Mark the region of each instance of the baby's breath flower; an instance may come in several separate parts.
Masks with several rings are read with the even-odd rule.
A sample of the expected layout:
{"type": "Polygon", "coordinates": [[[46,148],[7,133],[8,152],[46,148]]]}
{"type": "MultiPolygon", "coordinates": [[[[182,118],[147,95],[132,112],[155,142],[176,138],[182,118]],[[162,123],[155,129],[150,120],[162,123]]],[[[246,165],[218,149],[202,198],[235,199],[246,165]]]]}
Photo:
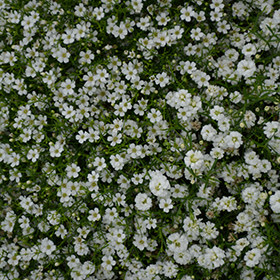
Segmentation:
{"type": "Polygon", "coordinates": [[[148,1],[136,0],[122,1],[100,0],[95,6],[88,0],[72,4],[68,1],[31,1],[20,6],[18,1],[0,1],[0,67],[0,197],[1,242],[0,251],[0,278],[53,279],[159,279],[163,277],[188,280],[201,277],[200,271],[204,272],[205,278],[228,278],[234,274],[237,279],[252,279],[263,272],[265,263],[270,270],[270,276],[279,274],[270,257],[276,255],[277,231],[272,230],[279,220],[280,206],[277,166],[280,162],[279,102],[278,98],[280,58],[275,37],[279,32],[280,13],[274,1],[193,1],[177,6],[170,0],[148,1]],[[187,267],[191,274],[181,275],[187,267]],[[264,254],[270,245],[270,254],[264,254]]]}

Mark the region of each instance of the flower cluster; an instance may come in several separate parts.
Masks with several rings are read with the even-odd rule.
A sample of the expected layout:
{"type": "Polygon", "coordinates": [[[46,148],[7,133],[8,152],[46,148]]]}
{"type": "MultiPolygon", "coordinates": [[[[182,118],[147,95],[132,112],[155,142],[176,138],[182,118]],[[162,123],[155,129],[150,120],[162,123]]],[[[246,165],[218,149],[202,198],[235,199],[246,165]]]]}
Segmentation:
{"type": "Polygon", "coordinates": [[[146,0],[110,1],[0,0],[0,246],[0,279],[11,280],[71,279],[75,280],[116,279],[184,279],[277,279],[280,272],[278,258],[280,199],[280,116],[279,112],[280,64],[279,48],[280,14],[279,2],[273,0],[243,1],[219,0],[204,1],[146,0]]]}

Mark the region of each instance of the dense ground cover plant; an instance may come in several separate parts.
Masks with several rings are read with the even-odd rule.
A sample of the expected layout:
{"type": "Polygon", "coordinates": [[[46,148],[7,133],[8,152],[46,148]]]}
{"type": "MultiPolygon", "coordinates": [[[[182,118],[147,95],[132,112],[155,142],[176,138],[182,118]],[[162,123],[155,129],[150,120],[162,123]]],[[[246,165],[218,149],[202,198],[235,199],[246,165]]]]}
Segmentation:
{"type": "Polygon", "coordinates": [[[280,158],[279,85],[280,57],[279,53],[280,1],[251,0],[237,1],[152,1],[130,0],[74,1],[38,1],[0,0],[0,234],[0,279],[185,279],[278,279],[279,271],[280,158]]]}

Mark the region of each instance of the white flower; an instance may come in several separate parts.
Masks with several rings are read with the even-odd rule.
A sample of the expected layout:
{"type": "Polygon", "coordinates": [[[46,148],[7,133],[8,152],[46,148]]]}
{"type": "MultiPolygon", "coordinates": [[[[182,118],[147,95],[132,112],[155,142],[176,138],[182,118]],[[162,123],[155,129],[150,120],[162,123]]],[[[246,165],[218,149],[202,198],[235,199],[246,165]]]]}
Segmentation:
{"type": "Polygon", "coordinates": [[[27,155],[27,159],[31,160],[32,162],[36,162],[40,155],[39,149],[37,148],[33,149],[30,149],[27,155]]]}
{"type": "Polygon", "coordinates": [[[103,8],[101,7],[95,7],[93,11],[93,15],[96,19],[97,20],[101,20],[104,16],[105,15],[103,11],[103,8]]]}
{"type": "Polygon", "coordinates": [[[123,229],[119,229],[115,228],[109,231],[111,232],[108,235],[108,239],[113,240],[117,242],[118,242],[122,243],[125,239],[126,238],[126,234],[125,234],[123,229]]]}
{"type": "Polygon", "coordinates": [[[85,63],[90,64],[92,60],[93,60],[95,56],[94,55],[91,51],[92,50],[87,50],[86,52],[82,51],[79,53],[81,54],[79,54],[81,58],[79,59],[79,63],[82,63],[80,64],[85,63]]]}
{"type": "Polygon", "coordinates": [[[110,143],[111,146],[116,146],[116,144],[120,144],[122,141],[123,136],[122,135],[121,133],[118,134],[117,132],[113,132],[112,135],[107,137],[107,139],[110,143]]]}
{"type": "Polygon", "coordinates": [[[74,36],[73,30],[69,29],[66,29],[65,32],[67,33],[62,34],[61,38],[63,39],[63,43],[65,44],[69,44],[73,43],[75,39],[74,36]]]}
{"type": "Polygon", "coordinates": [[[213,11],[211,11],[210,14],[211,18],[210,16],[211,21],[213,21],[220,22],[222,18],[223,14],[223,13],[217,10],[213,11]]]}
{"type": "Polygon", "coordinates": [[[280,137],[280,122],[276,121],[271,121],[273,122],[267,122],[265,125],[264,130],[264,134],[269,138],[273,137],[274,136],[280,137]]]}
{"type": "Polygon", "coordinates": [[[195,54],[195,50],[194,46],[190,43],[184,48],[184,50],[186,53],[186,55],[194,55],[195,54]]]}
{"type": "Polygon", "coordinates": [[[23,230],[25,227],[25,229],[29,227],[30,225],[30,221],[28,217],[25,217],[24,215],[20,217],[18,221],[20,224],[20,226],[23,230]]]}
{"type": "Polygon", "coordinates": [[[262,160],[261,161],[262,168],[261,172],[266,173],[271,170],[271,166],[272,167],[270,162],[268,160],[264,159],[262,160]]]}
{"type": "Polygon", "coordinates": [[[14,52],[5,52],[4,55],[4,63],[8,63],[12,66],[15,64],[13,63],[17,61],[17,57],[16,57],[14,52]]]}
{"type": "Polygon", "coordinates": [[[207,141],[213,141],[213,140],[217,134],[217,131],[213,128],[211,124],[203,126],[202,130],[201,131],[202,138],[207,141]]]}
{"type": "Polygon", "coordinates": [[[234,148],[236,149],[240,147],[243,143],[242,138],[242,134],[239,134],[241,133],[235,131],[231,131],[230,134],[225,137],[225,141],[228,147],[230,148],[234,148]]]}
{"type": "Polygon", "coordinates": [[[153,276],[151,275],[154,275],[158,274],[159,270],[159,267],[156,265],[154,264],[150,264],[152,265],[147,266],[146,271],[147,271],[149,276],[150,276],[149,278],[153,276]]]}
{"type": "Polygon", "coordinates": [[[170,235],[169,234],[168,241],[168,246],[169,250],[170,250],[175,253],[176,252],[181,252],[186,251],[186,250],[188,246],[188,240],[186,235],[185,234],[181,235],[178,233],[174,233],[170,235]]]}
{"type": "Polygon", "coordinates": [[[192,39],[199,41],[204,35],[204,34],[201,29],[201,28],[198,27],[191,30],[191,35],[190,35],[192,39]]]}
{"type": "Polygon", "coordinates": [[[134,173],[132,179],[131,177],[131,182],[132,180],[133,184],[137,185],[142,183],[143,181],[144,174],[138,174],[134,173]]]}
{"type": "Polygon", "coordinates": [[[256,276],[253,269],[249,269],[246,267],[244,267],[241,274],[240,275],[240,279],[245,280],[252,280],[256,279],[255,276],[256,276]]]}
{"type": "Polygon", "coordinates": [[[229,212],[233,211],[237,209],[237,203],[235,199],[236,198],[232,196],[228,197],[224,196],[220,201],[220,204],[218,209],[221,210],[227,210],[229,212]]]}
{"type": "Polygon", "coordinates": [[[188,151],[184,159],[184,161],[187,167],[190,167],[192,169],[199,169],[203,164],[204,163],[203,158],[204,157],[202,153],[199,151],[195,151],[191,150],[189,151],[188,151]]]}
{"type": "Polygon", "coordinates": [[[27,106],[20,106],[18,112],[17,111],[18,117],[20,117],[22,119],[27,119],[27,117],[31,115],[30,105],[25,105],[27,106]]]}
{"type": "Polygon", "coordinates": [[[75,81],[73,81],[68,78],[67,77],[66,81],[61,83],[61,87],[63,88],[63,93],[68,94],[70,95],[74,93],[74,90],[73,90],[75,87],[75,81]]]}
{"type": "Polygon", "coordinates": [[[237,61],[238,57],[239,57],[239,53],[234,49],[227,49],[225,53],[225,55],[229,60],[233,62],[236,61],[237,61]]]}
{"type": "Polygon", "coordinates": [[[16,266],[21,258],[21,257],[19,254],[18,256],[16,252],[17,251],[8,253],[7,257],[10,259],[6,262],[9,264],[13,266],[16,266]]]}
{"type": "Polygon", "coordinates": [[[205,255],[201,257],[198,257],[198,263],[203,267],[210,269],[214,269],[223,265],[224,263],[225,253],[223,250],[216,246],[212,247],[214,248],[207,248],[206,251],[205,255]]]}
{"type": "Polygon", "coordinates": [[[78,258],[74,255],[70,255],[72,256],[68,256],[66,259],[67,261],[67,265],[71,268],[75,268],[79,266],[81,264],[79,258],[78,258]]]}
{"type": "Polygon", "coordinates": [[[210,115],[213,120],[219,120],[224,118],[223,112],[225,111],[223,107],[216,105],[215,105],[213,109],[210,110],[210,115]]]}
{"type": "Polygon", "coordinates": [[[168,261],[164,263],[163,268],[163,272],[164,276],[169,277],[167,278],[171,278],[176,277],[176,276],[178,272],[178,266],[170,261],[168,261]]]}
{"type": "Polygon", "coordinates": [[[50,150],[50,156],[53,157],[60,157],[62,152],[63,152],[63,149],[64,151],[63,145],[62,145],[58,142],[54,145],[50,146],[49,152],[50,150]]]}
{"type": "Polygon", "coordinates": [[[54,73],[53,70],[48,71],[50,72],[45,72],[45,74],[43,78],[43,82],[47,84],[49,86],[53,84],[56,80],[57,78],[54,73]]]}
{"type": "Polygon", "coordinates": [[[109,223],[109,224],[115,219],[118,217],[118,213],[116,208],[114,206],[112,209],[108,208],[105,210],[104,221],[105,223],[109,223]]]}
{"type": "Polygon", "coordinates": [[[71,165],[66,167],[67,177],[69,178],[74,177],[72,178],[76,178],[80,175],[78,174],[81,170],[81,168],[75,164],[73,162],[71,165]]]}
{"type": "Polygon", "coordinates": [[[29,29],[33,27],[36,22],[36,21],[32,16],[28,16],[26,14],[23,18],[22,23],[21,21],[21,25],[22,25],[24,29],[29,29]]]}
{"type": "Polygon", "coordinates": [[[152,178],[149,184],[149,187],[152,193],[157,196],[161,197],[165,197],[168,194],[167,191],[170,187],[169,181],[167,179],[160,171],[156,171],[151,174],[151,176],[152,178]]]}
{"type": "MultiPolygon", "coordinates": [[[[205,12],[203,11],[201,11],[198,13],[195,12],[194,16],[198,22],[201,22],[205,20],[206,19],[205,14],[205,12]]],[[[197,4],[200,5],[202,4],[202,1],[196,1],[197,4]]]]}
{"type": "Polygon", "coordinates": [[[247,127],[249,128],[253,127],[256,120],[256,116],[255,115],[252,111],[248,110],[247,110],[244,115],[244,120],[246,124],[247,127]]]}
{"type": "Polygon", "coordinates": [[[24,132],[20,134],[20,136],[22,139],[22,141],[26,143],[27,142],[31,139],[32,130],[27,128],[24,128],[23,131],[24,132]]]}
{"type": "Polygon", "coordinates": [[[212,4],[210,4],[210,8],[216,10],[216,11],[220,11],[224,7],[223,0],[212,0],[212,4]]]}
{"type": "Polygon", "coordinates": [[[255,202],[259,198],[260,192],[254,185],[250,185],[252,186],[246,187],[246,188],[242,190],[242,198],[245,203],[251,204],[255,202]]]}
{"type": "Polygon", "coordinates": [[[170,190],[172,191],[172,195],[174,198],[178,198],[178,197],[182,198],[188,194],[188,192],[185,186],[184,186],[177,184],[170,190]]]}
{"type": "Polygon", "coordinates": [[[191,17],[194,17],[194,12],[192,7],[190,6],[189,5],[186,9],[185,7],[180,10],[181,14],[180,16],[181,20],[185,20],[185,21],[189,22],[191,21],[191,17]]]}
{"type": "Polygon", "coordinates": [[[55,53],[55,54],[57,58],[57,60],[61,63],[68,63],[69,61],[70,54],[67,50],[66,48],[62,47],[55,53]]]}
{"type": "Polygon", "coordinates": [[[251,60],[242,60],[238,63],[237,68],[237,70],[239,74],[245,76],[243,77],[248,78],[252,76],[253,76],[254,72],[256,71],[256,67],[255,63],[251,60]]]}
{"type": "Polygon", "coordinates": [[[235,247],[237,250],[241,252],[244,248],[250,244],[250,242],[246,239],[248,238],[241,238],[237,240],[236,243],[235,247]]]}
{"type": "Polygon", "coordinates": [[[110,158],[110,162],[112,166],[115,170],[121,170],[123,168],[124,164],[124,159],[118,154],[116,155],[111,155],[110,158]]]}
{"type": "Polygon", "coordinates": [[[169,78],[167,74],[168,73],[162,72],[161,74],[157,74],[156,76],[155,83],[160,85],[160,87],[162,87],[166,86],[169,82],[169,78]]]}
{"type": "Polygon", "coordinates": [[[136,208],[138,208],[140,210],[145,211],[151,208],[152,204],[152,202],[151,198],[149,198],[147,194],[143,193],[139,193],[135,198],[135,204],[136,208]]]}
{"type": "MultiPolygon", "coordinates": [[[[178,263],[182,265],[184,265],[188,264],[191,260],[192,258],[189,252],[190,251],[184,250],[186,251],[181,251],[177,252],[177,250],[174,254],[174,260],[178,263]]],[[[182,280],[192,280],[191,276],[185,276],[187,275],[183,276],[184,277],[180,279],[182,280]],[[188,277],[190,278],[187,278],[188,277]]]]}
{"type": "Polygon", "coordinates": [[[229,131],[230,125],[230,119],[224,116],[224,117],[218,120],[218,124],[219,130],[224,132],[229,131]]]}
{"type": "Polygon", "coordinates": [[[82,4],[84,3],[80,3],[80,4],[75,6],[74,9],[75,7],[75,12],[74,12],[76,16],[81,17],[83,17],[86,11],[86,9],[84,5],[82,4]]]}
{"type": "Polygon", "coordinates": [[[244,257],[244,261],[246,261],[246,265],[250,267],[254,267],[258,264],[260,260],[262,255],[261,254],[261,250],[257,248],[255,248],[247,252],[246,253],[244,257]]]}
{"type": "Polygon", "coordinates": [[[197,220],[196,218],[193,220],[192,221],[190,217],[186,217],[184,220],[184,223],[183,228],[185,231],[189,241],[195,240],[197,239],[199,235],[199,231],[202,223],[201,224],[201,219],[197,220]]]}
{"type": "Polygon", "coordinates": [[[84,85],[85,87],[94,86],[96,79],[95,75],[91,72],[90,71],[85,74],[87,75],[83,75],[83,80],[86,81],[85,85],[84,85]]]}
{"type": "Polygon", "coordinates": [[[246,163],[251,165],[255,164],[259,161],[259,157],[256,153],[255,151],[247,151],[246,153],[245,151],[245,155],[244,158],[246,163]]]}
{"type": "Polygon", "coordinates": [[[78,130],[78,135],[75,136],[76,140],[79,140],[77,141],[81,144],[88,140],[89,136],[88,132],[85,132],[81,130],[79,132],[78,130]]]}
{"type": "Polygon", "coordinates": [[[149,112],[147,116],[150,120],[153,123],[160,122],[162,120],[162,116],[160,111],[153,108],[152,107],[151,112],[149,112]]]}
{"type": "Polygon", "coordinates": [[[56,250],[56,245],[52,242],[54,241],[49,240],[48,238],[44,238],[41,242],[40,248],[42,252],[47,254],[48,255],[49,255],[54,251],[56,250]]]}
{"type": "Polygon", "coordinates": [[[128,31],[124,23],[122,22],[121,21],[120,26],[117,26],[116,23],[113,27],[113,29],[112,34],[116,37],[120,37],[120,39],[124,39],[125,37],[128,33],[128,31]]]}
{"type": "Polygon", "coordinates": [[[210,151],[210,155],[215,159],[219,159],[223,158],[224,152],[223,150],[217,147],[215,147],[210,151]]]}
{"type": "Polygon", "coordinates": [[[219,234],[218,230],[216,229],[215,224],[210,222],[211,221],[207,221],[206,224],[202,223],[200,227],[201,231],[202,230],[200,234],[202,238],[206,240],[210,240],[216,238],[219,234]]]}
{"type": "MultiPolygon", "coordinates": [[[[20,19],[20,13],[17,12],[17,11],[13,11],[9,14],[9,18],[11,23],[15,23],[15,24],[19,23],[20,19]]],[[[3,1],[2,4],[1,2],[2,6],[1,8],[3,8],[3,5],[5,5],[3,1]]]]}
{"type": "Polygon", "coordinates": [[[274,195],[271,195],[269,200],[271,208],[272,209],[274,213],[280,213],[280,191],[276,191],[274,195]]]}
{"type": "Polygon", "coordinates": [[[136,24],[138,28],[139,27],[142,30],[146,31],[148,27],[149,27],[151,23],[150,21],[150,17],[146,16],[147,17],[142,17],[138,20],[141,20],[136,24]]]}
{"type": "Polygon", "coordinates": [[[75,114],[75,110],[73,106],[71,105],[69,106],[65,103],[63,104],[62,115],[65,116],[66,119],[68,119],[72,118],[75,114]]]}
{"type": "MultiPolygon", "coordinates": [[[[260,25],[259,25],[262,30],[263,31],[265,36],[272,35],[274,34],[273,30],[277,28],[277,25],[278,23],[274,18],[268,17],[264,18],[260,23],[260,25]]],[[[266,5],[266,8],[268,7],[266,4],[264,7],[263,5],[263,9],[266,5]]]]}
{"type": "Polygon", "coordinates": [[[184,66],[184,71],[185,71],[189,74],[191,75],[197,68],[196,67],[196,63],[194,61],[190,62],[191,61],[186,61],[185,63],[184,61],[183,68],[184,66]]]}
{"type": "Polygon", "coordinates": [[[77,24],[75,29],[73,31],[76,37],[76,40],[80,40],[78,39],[85,37],[87,28],[85,24],[84,25],[78,24],[77,24]]]}
{"type": "Polygon", "coordinates": [[[140,145],[136,145],[133,143],[131,144],[130,144],[128,149],[127,150],[127,154],[129,154],[131,158],[138,158],[141,154],[141,147],[140,145]]]}
{"type": "Polygon", "coordinates": [[[8,157],[7,155],[8,161],[8,162],[11,166],[12,167],[18,166],[20,163],[20,155],[15,153],[16,152],[12,152],[8,157]]]}
{"type": "Polygon", "coordinates": [[[105,168],[106,168],[107,165],[104,158],[96,157],[93,163],[94,166],[98,168],[96,168],[97,171],[101,171],[105,168]]]}
{"type": "Polygon", "coordinates": [[[109,76],[109,75],[106,69],[98,69],[97,68],[96,73],[95,79],[101,81],[102,83],[106,82],[106,80],[109,76]]]}
{"type": "Polygon", "coordinates": [[[91,173],[87,175],[87,178],[89,182],[97,182],[99,177],[99,174],[97,172],[93,171],[91,171],[91,173]]]}
{"type": "Polygon", "coordinates": [[[164,212],[166,213],[170,212],[168,211],[173,208],[172,201],[170,198],[166,198],[165,200],[164,198],[160,200],[159,206],[162,210],[163,209],[164,212]]]}
{"type": "Polygon", "coordinates": [[[135,234],[134,236],[134,240],[133,243],[139,250],[143,251],[145,247],[149,246],[148,245],[147,241],[147,237],[144,235],[135,234]]]}
{"type": "Polygon", "coordinates": [[[70,201],[71,190],[67,188],[61,188],[63,189],[59,190],[58,189],[57,196],[60,197],[60,202],[66,202],[70,201]]]}
{"type": "Polygon", "coordinates": [[[79,191],[80,187],[81,186],[77,183],[79,182],[74,182],[70,181],[68,182],[67,183],[67,188],[69,188],[71,192],[71,195],[75,196],[79,191]]]}
{"type": "Polygon", "coordinates": [[[63,240],[64,238],[67,234],[68,233],[64,226],[62,225],[61,224],[55,233],[57,237],[61,237],[63,240]]]}
{"type": "Polygon", "coordinates": [[[157,224],[157,220],[156,219],[148,218],[149,219],[145,220],[145,224],[147,229],[156,228],[157,224]]]}
{"type": "Polygon", "coordinates": [[[156,18],[157,22],[158,20],[158,25],[161,26],[161,25],[166,26],[166,25],[170,20],[170,19],[165,12],[161,12],[163,13],[158,14],[156,18]]]}
{"type": "Polygon", "coordinates": [[[6,216],[5,220],[1,222],[1,229],[4,231],[8,232],[12,232],[14,227],[15,223],[17,217],[13,211],[12,210],[6,214],[6,216]]]}
{"type": "Polygon", "coordinates": [[[86,238],[90,230],[88,229],[86,228],[88,227],[83,226],[82,228],[78,228],[77,231],[78,232],[80,237],[85,238],[86,238]]]}
{"type": "Polygon", "coordinates": [[[242,53],[246,56],[248,57],[256,54],[256,48],[253,44],[249,43],[249,44],[244,45],[242,49],[242,53]]]}
{"type": "Polygon", "coordinates": [[[88,219],[90,221],[98,221],[101,217],[100,213],[99,215],[99,210],[98,208],[94,208],[94,210],[90,210],[89,212],[90,216],[89,214],[88,219]]]}

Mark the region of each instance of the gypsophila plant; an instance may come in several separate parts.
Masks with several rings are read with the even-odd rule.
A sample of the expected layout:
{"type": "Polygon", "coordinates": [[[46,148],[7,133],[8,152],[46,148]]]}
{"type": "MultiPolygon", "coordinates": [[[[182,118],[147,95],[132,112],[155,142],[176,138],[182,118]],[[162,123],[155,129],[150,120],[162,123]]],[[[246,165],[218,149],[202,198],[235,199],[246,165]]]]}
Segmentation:
{"type": "Polygon", "coordinates": [[[280,184],[279,180],[280,170],[280,0],[246,0],[242,1],[220,0],[203,1],[151,0],[77,0],[0,0],[0,280],[43,280],[47,279],[70,280],[121,279],[125,280],[196,279],[270,280],[279,279],[280,271],[280,184]]]}

